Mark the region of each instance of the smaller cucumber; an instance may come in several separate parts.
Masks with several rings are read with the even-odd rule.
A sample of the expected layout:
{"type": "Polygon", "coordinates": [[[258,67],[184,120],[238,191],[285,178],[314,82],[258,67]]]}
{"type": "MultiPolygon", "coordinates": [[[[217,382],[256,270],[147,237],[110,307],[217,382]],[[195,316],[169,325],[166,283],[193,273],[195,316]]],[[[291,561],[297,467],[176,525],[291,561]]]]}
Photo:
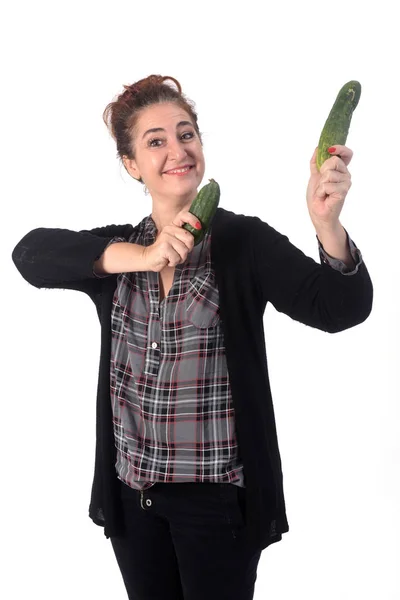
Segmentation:
{"type": "Polygon", "coordinates": [[[195,238],[195,246],[201,242],[210,226],[218,206],[220,197],[220,188],[218,184],[214,179],[210,179],[208,184],[202,187],[193,201],[190,207],[189,212],[196,216],[203,227],[199,230],[193,228],[190,224],[186,223],[182,227],[189,231],[195,238]]]}
{"type": "Polygon", "coordinates": [[[345,145],[353,112],[357,106],[361,95],[361,84],[357,81],[351,80],[342,87],[330,112],[322,131],[319,141],[316,162],[319,171],[322,165],[331,155],[326,149],[336,144],[345,145]]]}

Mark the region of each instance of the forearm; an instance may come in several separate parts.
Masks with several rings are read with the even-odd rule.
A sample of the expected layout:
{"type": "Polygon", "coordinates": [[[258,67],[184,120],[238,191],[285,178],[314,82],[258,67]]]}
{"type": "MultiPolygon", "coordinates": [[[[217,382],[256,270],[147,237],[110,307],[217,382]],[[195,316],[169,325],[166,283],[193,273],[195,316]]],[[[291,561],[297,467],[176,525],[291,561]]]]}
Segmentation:
{"type": "Polygon", "coordinates": [[[337,227],[333,229],[316,229],[317,236],[327,254],[328,254],[333,258],[343,261],[349,268],[354,269],[356,265],[352,257],[347,239],[346,231],[339,222],[337,227]]]}
{"type": "Polygon", "coordinates": [[[146,246],[125,242],[116,242],[107,247],[97,261],[96,260],[93,267],[95,274],[102,275],[129,272],[147,271],[143,255],[146,246]]]}

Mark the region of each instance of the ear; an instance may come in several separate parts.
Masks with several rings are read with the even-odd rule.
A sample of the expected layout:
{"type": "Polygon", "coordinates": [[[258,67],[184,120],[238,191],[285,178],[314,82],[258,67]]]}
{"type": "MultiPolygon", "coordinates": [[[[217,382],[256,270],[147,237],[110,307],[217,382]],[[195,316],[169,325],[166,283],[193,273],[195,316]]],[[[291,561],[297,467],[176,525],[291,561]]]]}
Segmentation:
{"type": "Polygon", "coordinates": [[[140,179],[140,173],[138,167],[137,167],[135,159],[130,159],[126,156],[124,155],[122,159],[126,170],[132,177],[138,180],[140,179]]]}

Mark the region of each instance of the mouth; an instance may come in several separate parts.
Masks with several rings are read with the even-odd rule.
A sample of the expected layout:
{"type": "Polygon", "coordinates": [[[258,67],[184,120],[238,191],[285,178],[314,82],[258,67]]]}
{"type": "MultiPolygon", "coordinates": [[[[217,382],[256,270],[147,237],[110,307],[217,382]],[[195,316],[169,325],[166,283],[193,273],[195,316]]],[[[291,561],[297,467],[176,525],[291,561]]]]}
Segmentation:
{"type": "Polygon", "coordinates": [[[183,176],[190,172],[194,167],[196,165],[185,165],[185,166],[179,169],[175,169],[164,172],[164,174],[170,175],[183,176]]]}

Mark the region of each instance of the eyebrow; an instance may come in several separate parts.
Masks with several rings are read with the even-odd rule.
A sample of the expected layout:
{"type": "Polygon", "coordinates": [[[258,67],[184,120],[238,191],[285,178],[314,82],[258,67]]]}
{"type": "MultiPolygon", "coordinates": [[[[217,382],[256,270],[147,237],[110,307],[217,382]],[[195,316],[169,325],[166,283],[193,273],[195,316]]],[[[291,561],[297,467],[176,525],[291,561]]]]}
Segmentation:
{"type": "MultiPolygon", "coordinates": [[[[160,131],[165,132],[165,129],[159,127],[157,128],[152,128],[148,130],[143,134],[142,139],[149,133],[160,132],[160,131]]],[[[180,121],[177,125],[176,127],[184,126],[189,125],[193,127],[193,125],[191,122],[187,121],[180,121]]]]}

